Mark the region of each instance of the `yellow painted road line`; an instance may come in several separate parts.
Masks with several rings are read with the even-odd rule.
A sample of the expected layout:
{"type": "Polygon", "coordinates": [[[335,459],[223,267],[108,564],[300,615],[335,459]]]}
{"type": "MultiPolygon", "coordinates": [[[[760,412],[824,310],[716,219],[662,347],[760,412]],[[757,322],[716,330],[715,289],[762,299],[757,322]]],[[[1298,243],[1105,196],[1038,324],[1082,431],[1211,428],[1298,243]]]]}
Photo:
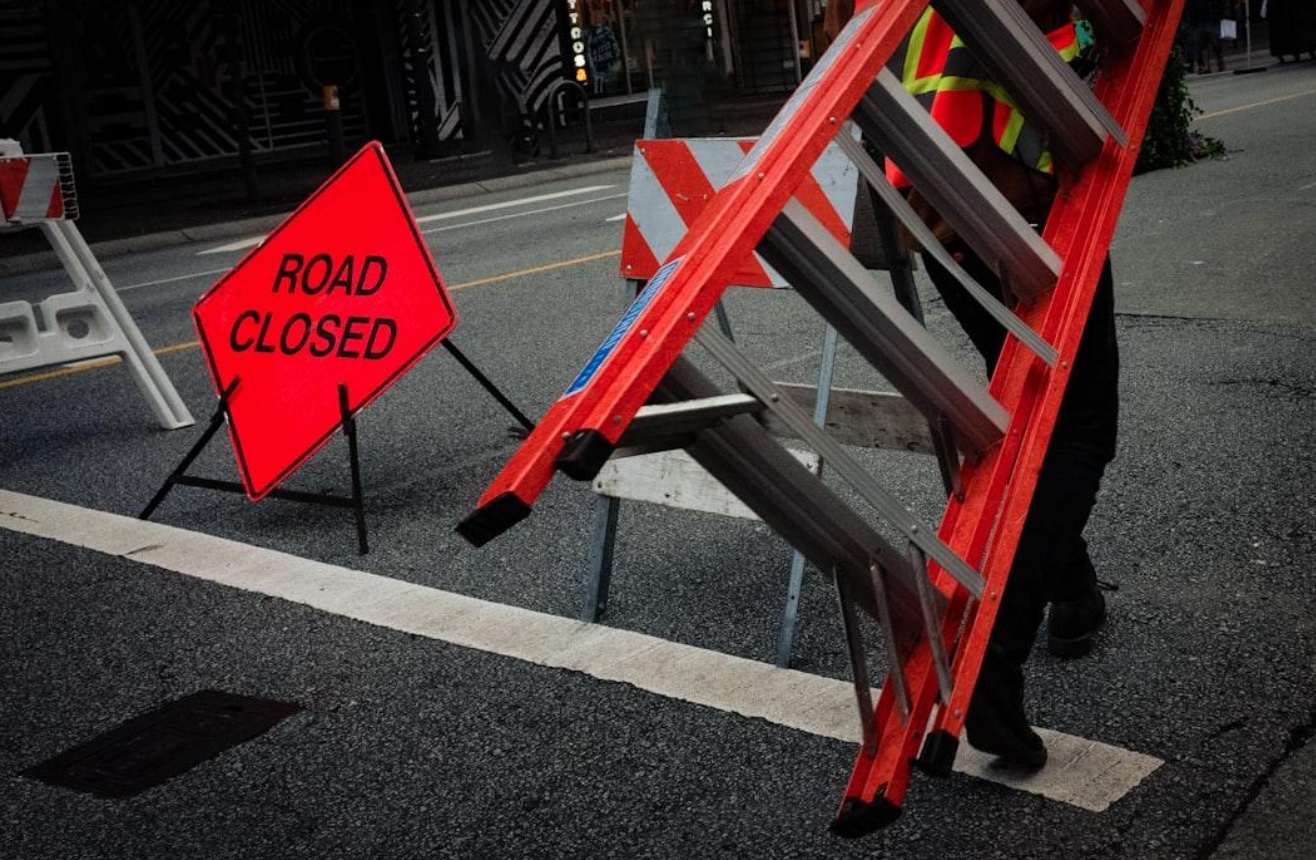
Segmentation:
{"type": "Polygon", "coordinates": [[[551,271],[620,256],[622,251],[616,250],[596,254],[578,258],[502,274],[449,287],[449,291],[457,291],[551,271]]]}
{"type": "MultiPolygon", "coordinates": [[[[620,249],[515,271],[449,286],[449,292],[453,292],[534,275],[621,256],[620,249]]],[[[0,391],[65,377],[85,372],[102,369],[120,364],[121,360],[118,356],[20,377],[15,379],[0,382],[0,391]]],[[[200,342],[195,340],[159,348],[152,351],[157,356],[164,356],[198,347],[200,342]]]]}
{"type": "Polygon", "coordinates": [[[1305,91],[1246,104],[1202,114],[1195,118],[1194,122],[1211,119],[1254,108],[1266,106],[1306,96],[1316,95],[1316,89],[1305,91]]]}
{"type": "MultiPolygon", "coordinates": [[[[116,356],[94,360],[63,367],[59,369],[30,375],[7,381],[0,381],[0,391],[36,383],[65,377],[81,373],[115,366],[122,363],[122,359],[116,356]]],[[[187,342],[159,348],[152,351],[157,356],[163,356],[199,347],[199,340],[187,342]]]]}

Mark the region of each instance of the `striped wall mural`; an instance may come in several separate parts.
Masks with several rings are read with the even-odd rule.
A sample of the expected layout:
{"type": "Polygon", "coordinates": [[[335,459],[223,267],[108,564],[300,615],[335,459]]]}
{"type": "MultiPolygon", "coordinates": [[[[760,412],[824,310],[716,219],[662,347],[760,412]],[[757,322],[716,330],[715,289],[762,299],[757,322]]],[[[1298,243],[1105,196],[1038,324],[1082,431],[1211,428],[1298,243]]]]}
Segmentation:
{"type": "MultiPolygon", "coordinates": [[[[463,128],[462,102],[470,88],[462,62],[465,52],[463,22],[468,23],[475,49],[482,52],[475,65],[492,73],[504,111],[536,112],[544,107],[553,83],[562,77],[563,62],[559,41],[557,0],[422,0],[423,43],[430,46],[427,69],[435,97],[440,140],[463,139],[470,130],[463,128]]],[[[402,59],[412,131],[418,136],[414,66],[404,33],[402,59]]],[[[414,5],[413,0],[393,0],[400,22],[414,5]]]]}
{"type": "Polygon", "coordinates": [[[0,136],[19,140],[27,152],[46,152],[55,148],[51,125],[57,118],[50,113],[54,91],[53,64],[44,18],[35,4],[14,0],[0,0],[0,29],[4,42],[3,58],[0,62],[0,136]]]}
{"type": "MultiPolygon", "coordinates": [[[[420,60],[434,96],[440,141],[471,137],[464,101],[477,91],[482,114],[540,112],[563,73],[559,26],[560,0],[379,0],[378,5],[345,0],[131,0],[0,0],[0,28],[5,46],[0,61],[0,136],[18,137],[29,151],[75,150],[79,173],[91,178],[123,177],[235,158],[245,144],[257,155],[325,147],[326,123],[320,95],[297,59],[308,29],[336,21],[361,44],[367,39],[384,64],[372,92],[389,103],[373,113],[378,121],[392,124],[375,133],[419,140],[415,70],[407,31],[408,13],[419,8],[425,54],[420,60]],[[233,100],[235,89],[245,102],[247,125],[245,142],[233,100]]],[[[365,140],[368,131],[363,92],[343,92],[342,117],[349,150],[365,140]]]]}
{"type": "MultiPolygon", "coordinates": [[[[5,58],[0,63],[0,136],[17,136],[29,151],[69,148],[72,135],[86,141],[78,172],[94,177],[110,177],[190,165],[237,155],[240,147],[231,90],[235,71],[229,24],[236,24],[251,149],[256,152],[325,146],[326,125],[320,97],[299,72],[296,56],[299,35],[314,21],[349,21],[351,0],[232,0],[85,2],[57,6],[49,19],[35,12],[42,4],[26,0],[0,0],[0,29],[5,35],[5,58]],[[57,93],[52,72],[56,52],[50,42],[51,27],[68,43],[63,50],[83,84],[77,92],[57,93]],[[60,98],[69,100],[81,128],[56,135],[51,130],[61,115],[60,98]],[[236,12],[236,21],[223,12],[226,8],[236,12]]],[[[349,145],[365,140],[365,121],[359,100],[344,99],[342,117],[349,145]]]]}
{"type": "MultiPolygon", "coordinates": [[[[349,0],[239,0],[244,92],[250,119],[250,139],[257,152],[324,146],[326,126],[320,93],[302,75],[297,62],[298,40],[314,23],[338,24],[350,29],[352,20],[349,0]]],[[[346,92],[342,100],[342,118],[349,151],[366,140],[365,116],[361,100],[346,92]]]]}
{"type": "Polygon", "coordinates": [[[425,67],[434,96],[439,138],[444,141],[464,138],[462,124],[462,85],[460,33],[456,19],[457,13],[453,0],[428,0],[419,4],[411,0],[394,0],[394,9],[399,26],[402,49],[400,55],[408,113],[413,139],[419,140],[416,65],[406,33],[406,20],[416,5],[423,7],[420,23],[422,43],[428,47],[425,67]]]}
{"type": "Polygon", "coordinates": [[[501,94],[532,113],[542,109],[550,95],[550,87],[563,76],[563,59],[559,40],[557,0],[483,0],[471,5],[471,16],[487,57],[496,75],[501,94]]]}

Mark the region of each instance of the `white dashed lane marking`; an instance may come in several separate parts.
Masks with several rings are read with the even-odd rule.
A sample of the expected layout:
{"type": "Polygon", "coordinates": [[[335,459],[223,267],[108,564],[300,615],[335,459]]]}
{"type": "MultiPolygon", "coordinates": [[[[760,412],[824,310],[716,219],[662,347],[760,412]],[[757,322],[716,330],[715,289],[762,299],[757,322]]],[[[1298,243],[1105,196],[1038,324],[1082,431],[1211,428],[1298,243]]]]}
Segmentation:
{"type": "MultiPolygon", "coordinates": [[[[421,225],[518,207],[590,194],[615,188],[613,184],[597,185],[538,195],[415,218],[421,225]]],[[[258,245],[264,240],[265,236],[255,236],[196,252],[198,256],[241,251],[258,245]]],[[[474,226],[513,217],[519,217],[553,211],[582,203],[559,207],[551,207],[495,218],[480,220],[452,227],[421,230],[427,234],[460,227],[474,226]]],[[[625,193],[597,198],[583,203],[606,201],[626,197],[625,193]]]]}

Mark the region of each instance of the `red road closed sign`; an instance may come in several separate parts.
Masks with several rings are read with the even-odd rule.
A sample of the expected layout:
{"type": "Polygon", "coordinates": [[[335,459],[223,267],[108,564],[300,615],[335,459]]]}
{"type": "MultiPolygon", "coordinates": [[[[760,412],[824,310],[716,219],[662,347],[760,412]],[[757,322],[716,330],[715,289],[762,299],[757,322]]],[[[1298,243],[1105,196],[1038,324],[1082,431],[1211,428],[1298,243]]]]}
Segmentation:
{"type": "Polygon", "coordinates": [[[216,390],[222,393],[237,381],[228,401],[229,432],[246,492],[254,502],[263,498],[323,446],[342,424],[339,385],[346,388],[348,409],[354,415],[382,393],[449,334],[458,320],[442,281],[381,145],[372,142],[361,150],[195,304],[193,317],[216,390]]]}

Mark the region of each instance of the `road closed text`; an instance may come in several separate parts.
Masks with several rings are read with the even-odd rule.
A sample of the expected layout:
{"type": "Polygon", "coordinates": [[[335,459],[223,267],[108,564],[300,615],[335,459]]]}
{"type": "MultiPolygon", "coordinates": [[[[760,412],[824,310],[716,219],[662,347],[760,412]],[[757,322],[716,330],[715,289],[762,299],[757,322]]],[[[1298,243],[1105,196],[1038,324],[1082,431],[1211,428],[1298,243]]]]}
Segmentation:
{"type": "Polygon", "coordinates": [[[235,318],[228,342],[234,352],[275,353],[288,356],[305,354],[315,358],[382,359],[389,354],[397,340],[398,326],[394,319],[369,315],[369,299],[384,288],[389,268],[384,257],[348,255],[338,260],[326,253],[308,257],[288,252],[282,256],[271,290],[276,298],[269,309],[243,311],[235,318]],[[320,309],[295,310],[301,297],[316,299],[320,309]],[[352,303],[359,300],[361,313],[352,313],[352,303]]]}

